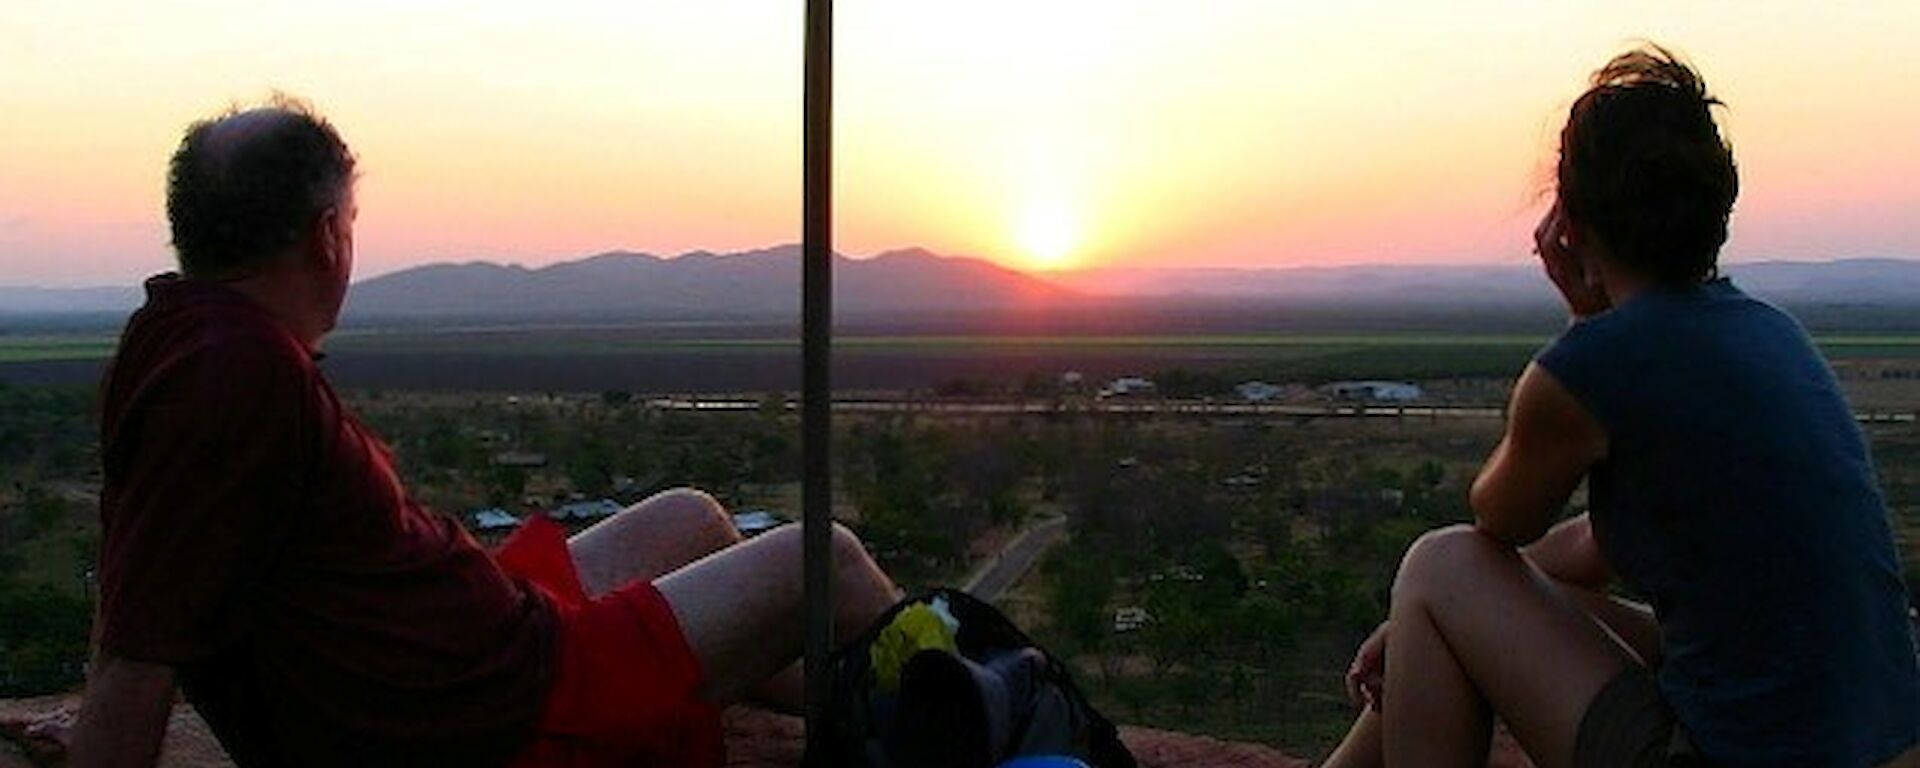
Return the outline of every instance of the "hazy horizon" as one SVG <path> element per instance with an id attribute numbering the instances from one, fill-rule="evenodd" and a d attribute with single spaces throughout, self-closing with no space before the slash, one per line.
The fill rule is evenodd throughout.
<path id="1" fill-rule="evenodd" d="M 849 253 L 838 249 L 835 256 L 856 261 L 866 261 L 894 253 L 922 251 L 943 259 L 978 259 L 1015 272 L 1043 280 L 1069 281 L 1091 275 L 1158 272 L 1201 273 L 1237 273 L 1403 269 L 1413 271 L 1532 269 L 1535 265 L 1531 258 L 1473 261 L 1398 262 L 1387 260 L 1316 264 L 1264 264 L 1213 266 L 1174 263 L 1082 265 L 1061 269 L 1036 269 L 975 254 L 944 253 L 919 245 L 903 245 L 866 253 Z M 533 271 L 609 256 L 626 255 L 671 261 L 691 256 L 734 257 L 800 247 L 798 240 L 730 251 L 697 248 L 675 253 L 661 253 L 632 248 L 606 248 L 536 263 L 514 258 L 454 258 L 405 264 L 377 273 L 356 272 L 351 281 L 356 285 L 426 267 L 446 267 L 478 265 Z M 177 269 L 170 261 L 122 282 L 72 281 L 22 282 L 0 275 L 0 290 L 92 291 L 137 287 L 150 277 Z M 1728 262 L 1729 266 L 1777 264 L 1815 266 L 1854 262 L 1895 262 L 1920 264 L 1920 253 L 1912 255 L 1813 257 L 1794 259 L 1759 258 Z"/>

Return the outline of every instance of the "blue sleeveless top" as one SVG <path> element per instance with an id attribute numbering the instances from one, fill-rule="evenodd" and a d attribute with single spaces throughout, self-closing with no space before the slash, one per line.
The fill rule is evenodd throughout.
<path id="1" fill-rule="evenodd" d="M 1599 547 L 1626 585 L 1651 603 L 1661 628 L 1664 660 L 1657 674 L 1662 692 L 1697 749 L 1715 765 L 1868 766 L 1896 756 L 1920 736 L 1920 671 L 1887 513 L 1864 440 L 1830 370 L 1796 320 L 1719 279 L 1688 289 L 1647 290 L 1611 311 L 1576 323 L 1535 358 L 1605 427 L 1610 454 L 1589 472 L 1591 519 Z"/>

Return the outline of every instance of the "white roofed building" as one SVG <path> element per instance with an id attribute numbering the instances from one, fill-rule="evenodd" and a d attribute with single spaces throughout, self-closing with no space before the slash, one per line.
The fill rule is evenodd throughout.
<path id="1" fill-rule="evenodd" d="M 1333 398 L 1347 400 L 1363 400 L 1383 402 L 1409 402 L 1416 401 L 1424 397 L 1424 392 L 1418 385 L 1408 382 L 1380 381 L 1345 381 L 1328 384 L 1320 388 L 1322 392 Z"/>
<path id="2" fill-rule="evenodd" d="M 564 504 L 547 513 L 551 519 L 562 522 L 595 520 L 604 518 L 620 512 L 624 507 L 611 499 L 598 499 L 589 501 L 580 501 Z"/>
<path id="3" fill-rule="evenodd" d="M 1129 396 L 1148 395 L 1156 392 L 1156 386 L 1152 380 L 1141 377 L 1121 377 L 1113 380 L 1099 390 L 1098 395 L 1103 398 Z"/>
<path id="4" fill-rule="evenodd" d="M 744 511 L 733 515 L 732 519 L 736 529 L 745 536 L 751 537 L 784 524 L 788 521 L 774 512 L 756 509 Z"/>
<path id="5" fill-rule="evenodd" d="M 1251 402 L 1266 402 L 1276 399 L 1286 392 L 1286 388 L 1261 381 L 1249 381 L 1237 385 L 1234 391 L 1241 399 Z"/>
<path id="6" fill-rule="evenodd" d="M 469 519 L 474 530 L 482 532 L 489 532 L 510 530 L 520 525 L 520 519 L 501 508 L 494 507 L 477 510 L 469 514 Z"/>

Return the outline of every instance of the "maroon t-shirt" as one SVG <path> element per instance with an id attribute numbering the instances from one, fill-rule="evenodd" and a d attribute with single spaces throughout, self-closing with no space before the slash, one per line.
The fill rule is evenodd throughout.
<path id="1" fill-rule="evenodd" d="M 530 587 L 509 578 L 460 526 L 410 500 L 397 477 L 385 446 L 341 403 L 305 347 L 257 303 L 219 284 L 164 275 L 147 282 L 148 303 L 132 316 L 104 384 L 102 442 L 105 477 L 97 641 L 106 653 L 176 666 L 183 689 L 238 761 L 244 764 L 495 764 L 506 762 L 529 736 L 549 683 L 556 620 L 551 606 Z"/>

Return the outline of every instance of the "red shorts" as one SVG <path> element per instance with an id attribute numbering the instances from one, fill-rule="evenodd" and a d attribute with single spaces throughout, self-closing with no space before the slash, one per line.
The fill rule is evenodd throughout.
<path id="1" fill-rule="evenodd" d="M 553 681 L 537 724 L 533 742 L 512 762 L 518 768 L 628 766 L 720 766 L 724 760 L 718 709 L 698 698 L 703 672 L 667 602 L 649 581 L 637 581 L 594 599 L 586 596 L 560 526 L 536 514 L 494 553 L 503 570 L 535 584 L 554 607 L 559 626 Z"/>

